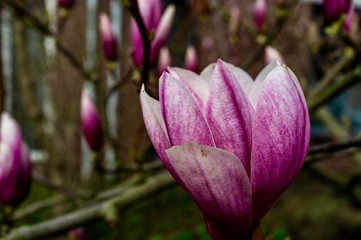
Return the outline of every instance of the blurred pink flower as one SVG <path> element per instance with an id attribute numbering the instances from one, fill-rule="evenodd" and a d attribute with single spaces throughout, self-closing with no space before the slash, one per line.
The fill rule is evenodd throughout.
<path id="1" fill-rule="evenodd" d="M 197 53 L 195 47 L 191 45 L 189 45 L 188 47 L 187 45 L 185 60 L 185 69 L 195 72 L 198 72 L 199 68 L 199 65 Z"/>
<path id="2" fill-rule="evenodd" d="M 281 63 L 285 63 L 284 59 L 283 58 L 277 49 L 274 48 L 270 46 L 267 46 L 265 49 L 265 65 L 267 65 L 273 62 L 274 61 L 279 61 Z"/>
<path id="3" fill-rule="evenodd" d="M 342 14 L 346 14 L 349 10 L 351 5 L 352 5 L 352 0 L 323 0 L 323 5 L 324 17 L 327 22 L 333 22 L 338 20 Z"/>
<path id="4" fill-rule="evenodd" d="M 0 201 L 5 205 L 9 205 L 14 207 L 20 204 L 26 197 L 29 191 L 31 183 L 31 175 L 32 169 L 30 160 L 29 151 L 26 145 L 23 141 L 20 128 L 16 121 L 8 113 L 4 112 L 1 115 L 0 144 Z"/>
<path id="5" fill-rule="evenodd" d="M 148 35 L 152 33 L 154 34 L 154 38 L 151 43 L 150 61 L 151 65 L 154 65 L 158 58 L 160 49 L 164 46 L 167 40 L 173 20 L 175 13 L 175 5 L 169 5 L 165 11 L 162 16 L 162 4 L 160 0 L 138 0 L 138 4 L 141 16 L 142 16 Z M 136 67 L 140 68 L 143 62 L 143 58 L 144 50 L 142 37 L 137 24 L 133 18 L 131 24 L 131 33 L 133 49 L 133 60 Z"/>
<path id="6" fill-rule="evenodd" d="M 58 6 L 63 8 L 70 9 L 74 6 L 75 2 L 75 0 L 58 0 Z"/>
<path id="7" fill-rule="evenodd" d="M 170 53 L 168 47 L 167 48 L 166 46 L 161 48 L 159 57 L 158 66 L 158 72 L 160 76 L 165 70 L 166 72 L 168 66 L 169 67 L 170 67 L 172 63 L 172 61 Z"/>
<path id="8" fill-rule="evenodd" d="M 86 90 L 83 90 L 81 101 L 81 115 L 82 131 L 90 149 L 95 152 L 100 151 L 103 146 L 104 142 L 103 130 L 100 116 L 98 112 L 94 103 Z"/>
<path id="9" fill-rule="evenodd" d="M 261 71 L 255 81 L 243 70 L 219 60 L 214 64 L 210 65 L 199 75 L 181 68 L 168 68 L 170 73 L 163 73 L 159 85 L 159 101 L 152 98 L 145 91 L 143 86 L 140 95 L 143 116 L 149 136 L 162 162 L 175 179 L 191 196 L 204 215 L 209 234 L 215 240 L 234 239 L 247 239 L 259 225 L 261 220 L 272 207 L 300 170 L 308 152 L 310 137 L 310 120 L 304 96 L 296 76 L 288 67 L 274 62 Z"/>
<path id="10" fill-rule="evenodd" d="M 104 55 L 107 60 L 110 61 L 116 61 L 118 58 L 118 53 L 117 40 L 114 32 L 112 28 L 111 20 L 109 18 L 105 13 L 101 13 L 99 19 L 99 28 L 102 41 Z"/>
<path id="11" fill-rule="evenodd" d="M 264 23 L 266 14 L 267 4 L 266 0 L 256 0 L 256 1 L 254 4 L 253 12 L 254 16 L 255 24 L 256 22 L 257 29 L 259 32 L 261 31 Z"/>

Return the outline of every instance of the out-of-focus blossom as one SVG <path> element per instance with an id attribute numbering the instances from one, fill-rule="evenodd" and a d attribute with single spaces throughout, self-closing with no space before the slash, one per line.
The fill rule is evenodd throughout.
<path id="1" fill-rule="evenodd" d="M 111 21 L 106 13 L 101 13 L 99 19 L 99 28 L 102 41 L 104 55 L 105 57 L 108 61 L 116 61 L 118 58 L 118 54 L 117 39 L 112 27 Z"/>
<path id="2" fill-rule="evenodd" d="M 70 9 L 74 6 L 75 2 L 75 0 L 58 0 L 58 6 L 62 8 L 69 9 Z"/>
<path id="3" fill-rule="evenodd" d="M 175 5 L 169 5 L 166 9 L 162 15 L 162 4 L 160 0 L 138 0 L 138 4 L 140 12 L 146 28 L 148 35 L 154 34 L 154 37 L 151 43 L 150 60 L 150 64 L 155 64 L 158 58 L 160 49 L 163 47 L 167 40 L 174 17 L 175 13 Z M 133 49 L 133 53 L 132 54 L 134 63 L 137 68 L 141 67 L 143 60 L 144 49 L 142 37 L 136 21 L 132 18 L 131 27 L 131 33 Z"/>
<path id="4" fill-rule="evenodd" d="M 199 65 L 197 53 L 195 47 L 191 45 L 189 45 L 188 47 L 187 45 L 185 60 L 185 69 L 195 72 L 198 72 Z"/>
<path id="5" fill-rule="evenodd" d="M 346 14 L 349 10 L 351 6 L 352 2 L 352 0 L 323 0 L 323 5 L 324 17 L 327 22 L 333 22 L 338 20 L 342 14 Z"/>
<path id="6" fill-rule="evenodd" d="M 350 32 L 351 30 L 352 25 L 354 16 L 354 8 L 352 4 L 351 5 L 347 13 L 347 15 L 344 23 L 344 27 L 345 31 Z"/>
<path id="7" fill-rule="evenodd" d="M 26 145 L 23 141 L 20 128 L 15 120 L 7 113 L 5 112 L 1 114 L 0 147 L 0 200 L 2 204 L 15 207 L 21 203 L 25 198 L 29 191 L 31 183 L 31 175 L 32 169 L 30 160 L 29 151 Z"/>
<path id="8" fill-rule="evenodd" d="M 254 2 L 254 7 L 253 11 L 255 23 L 256 23 L 257 29 L 259 32 L 261 31 L 265 20 L 267 5 L 266 0 L 256 0 L 255 4 Z"/>
<path id="9" fill-rule="evenodd" d="M 103 146 L 104 142 L 103 130 L 100 116 L 98 112 L 94 103 L 86 90 L 83 90 L 82 94 L 81 105 L 81 114 L 82 132 L 87 142 L 90 149 L 96 152 L 100 151 Z"/>
<path id="10" fill-rule="evenodd" d="M 241 16 L 241 12 L 238 6 L 237 5 L 233 5 L 229 10 L 230 18 L 228 26 L 228 33 L 232 35 L 232 34 L 236 34 L 237 30 L 238 32 Z"/>
<path id="11" fill-rule="evenodd" d="M 265 49 L 265 65 L 267 65 L 273 62 L 274 61 L 280 61 L 278 62 L 283 63 L 285 62 L 283 58 L 277 49 L 274 48 L 270 46 L 267 46 Z"/>
<path id="12" fill-rule="evenodd" d="M 73 229 L 68 233 L 68 235 L 69 239 L 72 240 L 89 240 L 89 239 L 84 228 L 80 227 L 77 228 Z"/>
<path id="13" fill-rule="evenodd" d="M 162 47 L 160 51 L 160 54 L 158 62 L 158 72 L 160 76 L 165 70 L 166 72 L 167 68 L 171 66 L 172 62 L 171 56 L 169 51 L 168 47 L 164 46 L 166 47 Z"/>
<path id="14" fill-rule="evenodd" d="M 233 65 L 218 60 L 216 64 L 210 65 L 199 75 L 187 70 L 178 68 L 168 68 L 170 74 L 165 73 L 161 76 L 159 86 L 159 101 L 152 98 L 146 93 L 143 86 L 140 94 L 143 116 L 149 136 L 161 160 L 178 183 L 189 193 L 204 215 L 209 234 L 216 240 L 233 239 L 247 239 L 259 225 L 261 220 L 277 201 L 286 188 L 299 172 L 308 152 L 310 137 L 310 123 L 306 102 L 297 78 L 291 70 L 284 65 L 274 62 L 266 67 L 254 81 L 247 73 Z"/>

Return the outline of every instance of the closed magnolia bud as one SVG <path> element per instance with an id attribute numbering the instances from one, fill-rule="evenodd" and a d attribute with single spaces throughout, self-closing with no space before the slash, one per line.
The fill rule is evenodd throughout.
<path id="1" fill-rule="evenodd" d="M 91 150 L 96 152 L 100 151 L 103 146 L 104 142 L 103 130 L 100 116 L 98 112 L 94 103 L 86 90 L 83 90 L 81 102 L 81 114 L 82 132 L 86 141 L 88 145 Z"/>
<path id="2" fill-rule="evenodd" d="M 89 239 L 84 228 L 80 227 L 77 228 L 73 229 L 68 233 L 68 235 L 69 239 L 72 240 L 89 240 Z"/>
<path id="3" fill-rule="evenodd" d="M 69 9 L 70 9 L 74 6 L 75 2 L 75 0 L 58 0 L 58 6 L 62 8 Z"/>
<path id="4" fill-rule="evenodd" d="M 25 198 L 29 192 L 31 181 L 31 173 L 32 169 L 30 159 L 28 147 L 23 142 L 20 128 L 14 119 L 7 113 L 2 113 L 1 117 L 0 144 L 0 200 L 2 204 L 14 207 L 18 206 Z"/>
<path id="5" fill-rule="evenodd" d="M 102 41 L 104 55 L 107 60 L 110 61 L 116 61 L 118 58 L 118 53 L 117 40 L 114 31 L 113 31 L 111 22 L 109 18 L 105 13 L 101 13 L 100 15 L 99 22 L 99 28 Z"/>
<path id="6" fill-rule="evenodd" d="M 170 67 L 172 63 L 171 57 L 170 54 L 168 47 L 162 47 L 160 51 L 159 59 L 158 64 L 158 72 L 160 76 L 165 70 L 166 72 L 168 66 L 169 67 Z"/>
<path id="7" fill-rule="evenodd" d="M 151 43 L 150 58 L 149 57 L 150 64 L 154 66 L 159 56 L 160 50 L 165 44 L 167 40 L 175 14 L 175 5 L 169 5 L 166 9 L 162 15 L 162 4 L 161 0 L 138 0 L 138 4 L 140 13 L 144 22 L 147 32 L 149 36 L 153 34 L 155 35 Z M 144 49 L 143 40 L 138 26 L 135 20 L 132 18 L 131 27 L 131 33 L 133 49 L 132 55 L 133 59 L 134 65 L 139 68 L 143 65 Z"/>
<path id="8" fill-rule="evenodd" d="M 265 65 L 267 65 L 274 61 L 279 61 L 280 63 L 284 63 L 284 59 L 283 58 L 277 49 L 274 48 L 270 46 L 267 46 L 265 49 Z"/>
<path id="9" fill-rule="evenodd" d="M 324 17 L 327 22 L 333 22 L 338 20 L 342 14 L 346 14 L 349 10 L 350 7 L 352 3 L 352 0 L 323 0 L 323 5 Z"/>
<path id="10" fill-rule="evenodd" d="M 265 20 L 266 10 L 267 5 L 266 0 L 256 0 L 253 11 L 255 23 L 256 23 L 257 29 L 259 32 L 261 31 Z"/>
<path id="11" fill-rule="evenodd" d="M 186 50 L 185 63 L 185 69 L 195 72 L 198 72 L 199 68 L 198 58 L 196 50 L 194 46 L 188 46 Z"/>

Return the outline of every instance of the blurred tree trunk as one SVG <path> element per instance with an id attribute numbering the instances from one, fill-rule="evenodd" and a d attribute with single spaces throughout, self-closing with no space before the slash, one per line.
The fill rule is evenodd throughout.
<path id="1" fill-rule="evenodd" d="M 54 138 L 55 150 L 55 156 L 50 160 L 54 162 L 55 172 L 55 176 L 64 183 L 75 185 L 79 180 L 81 164 L 80 149 L 80 137 L 81 133 L 80 118 L 80 102 L 81 90 L 84 79 L 79 74 L 77 70 L 62 54 L 58 53 L 55 58 L 56 66 L 56 76 L 51 81 L 51 95 L 55 110 L 55 134 Z M 59 40 L 76 58 L 81 64 L 83 61 L 85 49 L 86 15 L 86 0 L 78 0 L 75 4 L 62 28 Z"/>
<path id="2" fill-rule="evenodd" d="M 120 161 L 136 161 L 142 158 L 145 148 L 149 147 L 149 142 L 142 117 L 140 107 L 139 94 L 139 90 L 137 85 L 127 79 L 128 83 L 123 86 L 119 91 L 118 118 L 118 141 L 122 147 L 119 150 Z M 122 53 L 121 57 L 122 81 L 124 76 L 132 66 L 131 53 L 132 46 L 130 40 L 130 17 L 128 12 L 123 14 L 122 41 Z"/>

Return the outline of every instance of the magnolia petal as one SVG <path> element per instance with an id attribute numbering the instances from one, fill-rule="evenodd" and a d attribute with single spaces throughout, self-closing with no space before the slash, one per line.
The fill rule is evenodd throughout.
<path id="1" fill-rule="evenodd" d="M 250 92 L 254 83 L 253 79 L 252 79 L 248 73 L 239 68 L 232 64 L 228 63 L 227 64 L 228 66 L 235 76 L 237 80 L 242 88 L 247 97 Z"/>
<path id="2" fill-rule="evenodd" d="M 184 185 L 180 179 L 179 179 L 178 175 L 170 163 L 166 154 L 165 150 L 171 147 L 171 145 L 168 138 L 166 129 L 164 121 L 161 114 L 160 103 L 156 100 L 149 96 L 146 92 L 143 84 L 140 94 L 140 99 L 142 112 L 146 128 L 149 135 L 151 141 L 158 155 L 165 166 L 171 174 L 178 182 L 179 184 Z"/>
<path id="3" fill-rule="evenodd" d="M 168 68 L 169 73 L 183 84 L 191 94 L 201 109 L 202 110 L 204 110 L 208 99 L 210 85 L 207 82 L 195 73 L 191 71 L 179 68 L 173 67 L 172 68 Z"/>
<path id="4" fill-rule="evenodd" d="M 197 144 L 193 142 L 188 142 L 180 146 L 174 146 L 166 151 L 169 160 L 183 181 L 194 201 L 202 211 L 207 219 L 213 224 L 218 224 L 228 227 L 223 230 L 233 231 L 232 236 L 240 235 L 250 228 L 252 213 L 251 188 L 249 179 L 245 170 L 239 159 L 233 154 L 224 150 Z"/>
<path id="5" fill-rule="evenodd" d="M 212 80 L 213 73 L 215 68 L 215 64 L 213 63 L 211 64 L 210 64 L 205 68 L 204 69 L 200 74 L 200 77 L 203 79 L 210 85 Z"/>
<path id="6" fill-rule="evenodd" d="M 160 93 L 159 92 L 162 113 L 168 133 L 168 135 L 171 145 L 180 145 L 189 141 L 193 141 L 210 146 L 214 146 L 213 140 L 209 128 L 199 107 L 188 90 L 177 80 L 171 75 L 167 73 L 163 73 L 160 79 L 159 87 Z"/>
<path id="7" fill-rule="evenodd" d="M 252 118 L 253 110 L 239 83 L 226 63 L 220 60 L 218 60 L 213 76 L 209 99 L 207 104 L 205 116 L 212 132 L 215 144 L 219 148 L 221 148 L 233 153 L 241 160 L 248 174 L 249 173 L 251 148 L 251 138 Z"/>
<path id="8" fill-rule="evenodd" d="M 174 18 L 176 10 L 175 6 L 171 4 L 167 7 L 162 16 L 156 29 L 154 38 L 151 44 L 151 62 L 153 62 L 158 58 L 159 52 L 161 48 L 166 42 L 171 29 L 171 28 Z"/>
<path id="9" fill-rule="evenodd" d="M 310 126 L 309 117 L 303 94 L 294 82 L 285 65 L 277 67 L 269 73 L 264 82 L 258 101 L 253 123 L 251 173 L 251 177 L 253 200 L 253 221 L 259 221 L 269 210 L 275 203 L 286 188 L 299 172 L 306 156 L 308 150 L 310 138 Z"/>
<path id="10" fill-rule="evenodd" d="M 269 73 L 275 68 L 281 64 L 277 61 L 273 61 L 264 68 L 258 75 L 255 80 L 251 90 L 250 91 L 248 95 L 247 95 L 254 109 L 256 109 L 258 99 L 263 85 L 264 81 Z"/>

